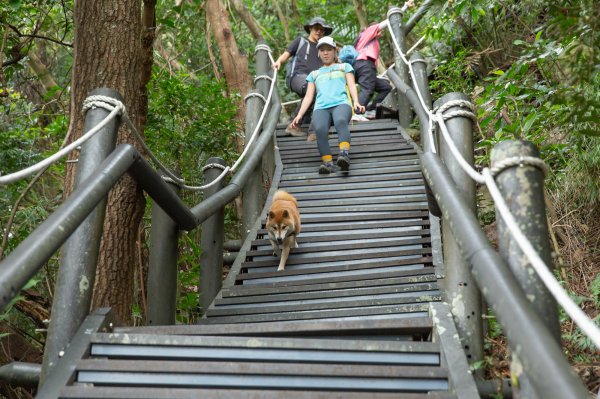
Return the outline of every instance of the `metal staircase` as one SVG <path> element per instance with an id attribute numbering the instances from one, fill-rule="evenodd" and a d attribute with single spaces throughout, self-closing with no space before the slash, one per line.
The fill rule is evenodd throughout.
<path id="1" fill-rule="evenodd" d="M 284 272 L 279 271 L 264 229 L 264 215 L 241 248 L 246 252 L 235 262 L 223 288 L 198 326 L 115 327 L 105 309 L 87 318 L 56 371 L 38 398 L 311 398 L 479 398 L 447 306 L 441 300 L 439 277 L 444 276 L 435 245 L 437 221 L 430 219 L 416 147 L 408 141 L 396 122 L 387 119 L 353 125 L 350 172 L 321 176 L 317 174 L 319 159 L 316 144 L 278 132 L 277 143 L 281 161 L 270 195 L 278 185 L 298 198 L 302 220 L 302 231 L 298 238 L 300 248 L 293 249 Z M 332 131 L 329 141 L 336 157 L 337 137 Z"/>

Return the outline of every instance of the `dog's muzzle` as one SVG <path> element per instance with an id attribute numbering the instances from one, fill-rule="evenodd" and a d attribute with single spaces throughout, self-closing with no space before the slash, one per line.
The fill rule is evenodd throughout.
<path id="1" fill-rule="evenodd" d="M 277 239 L 277 243 L 280 244 L 284 243 L 283 242 L 283 238 L 278 237 Z"/>

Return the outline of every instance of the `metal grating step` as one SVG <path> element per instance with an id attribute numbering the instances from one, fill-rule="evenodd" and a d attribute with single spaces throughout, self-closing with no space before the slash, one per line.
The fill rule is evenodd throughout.
<path id="1" fill-rule="evenodd" d="M 271 391 L 252 389 L 215 389 L 175 388 L 117 387 L 89 386 L 70 386 L 65 388 L 59 398 L 71 398 L 142 399 L 196 399 L 200 398 L 205 399 L 298 399 L 363 399 L 367 397 L 371 399 L 398 399 L 398 393 L 368 393 L 368 397 L 364 392 L 340 391 L 336 392 L 321 390 L 302 391 L 284 390 Z M 456 396 L 448 393 L 430 393 L 417 394 L 413 393 L 402 393 L 402 399 L 456 399 Z"/>
<path id="2" fill-rule="evenodd" d="M 79 384 L 91 385 L 97 390 L 110 387 L 127 388 L 133 393 L 136 387 L 143 389 L 151 396 L 150 388 L 169 387 L 173 389 L 204 389 L 208 388 L 234 390 L 245 397 L 247 390 L 276 391 L 281 395 L 283 391 L 314 392 L 315 398 L 324 393 L 423 393 L 448 390 L 448 374 L 440 365 L 439 345 L 429 342 L 360 341 L 347 339 L 326 340 L 322 339 L 168 335 L 121 333 L 97 333 L 91 337 L 90 358 L 78 362 L 75 371 L 75 386 L 62 391 L 67 395 L 76 393 L 85 394 Z"/>

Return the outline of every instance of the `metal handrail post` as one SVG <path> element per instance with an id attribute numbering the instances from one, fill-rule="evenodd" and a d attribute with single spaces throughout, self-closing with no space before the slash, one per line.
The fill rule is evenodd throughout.
<path id="1" fill-rule="evenodd" d="M 424 102 L 425 109 L 418 98 L 419 107 L 413 106 L 420 122 L 421 140 L 424 152 L 429 152 L 438 147 L 438 142 L 431 143 L 431 137 L 428 130 L 430 124 L 429 117 L 423 117 L 419 115 L 427 111 L 431 111 L 432 107 L 432 97 L 429 86 L 427 71 L 427 64 L 425 60 L 419 52 L 414 52 L 410 59 L 413 66 L 414 77 L 413 82 L 413 90 L 419 93 Z M 427 181 L 425 181 L 426 194 L 429 209 L 431 214 L 435 217 L 440 217 L 442 213 L 435 199 Z M 415 102 L 409 98 L 409 101 Z"/>
<path id="2" fill-rule="evenodd" d="M 221 288 L 222 284 L 223 249 L 224 235 L 224 204 L 202 223 L 200 267 L 200 307 L 204 313 Z M 205 184 L 212 182 L 221 174 L 222 169 L 214 167 L 209 167 L 204 171 Z M 224 184 L 223 178 L 218 183 L 204 190 L 205 199 L 209 198 L 223 188 Z M 216 164 L 226 167 L 226 163 L 222 158 L 214 157 L 207 160 L 207 165 Z"/>
<path id="3" fill-rule="evenodd" d="M 106 207 L 106 196 L 79 226 L 63 246 L 49 326 L 44 353 L 40 387 L 44 384 L 44 380 L 89 312 L 93 293 L 99 249 Z M 99 165 L 115 148 L 120 120 L 116 118 L 111 121 L 98 133 L 83 145 L 80 153 L 74 185 L 76 189 L 83 181 L 96 172 Z M 87 110 L 84 122 L 84 133 L 98 125 L 111 112 L 103 108 L 98 107 Z M 110 89 L 103 88 L 93 90 L 89 95 L 102 95 L 124 101 L 118 92 Z"/>
<path id="4" fill-rule="evenodd" d="M 406 36 L 402 27 L 402 20 L 403 14 L 400 8 L 396 7 L 390 7 L 388 14 L 388 19 L 393 32 L 398 42 L 398 46 L 404 55 L 407 51 L 406 44 Z M 404 93 L 400 90 L 397 91 L 398 101 L 398 116 L 400 125 L 405 128 L 409 127 L 412 123 L 413 115 L 409 102 Z M 403 82 L 410 86 L 409 71 L 407 66 L 402 59 L 395 46 L 394 45 L 395 63 L 394 68 L 397 74 Z"/>
<path id="5" fill-rule="evenodd" d="M 425 60 L 419 52 L 414 52 L 410 58 L 410 60 L 413 66 L 414 78 L 413 84 L 414 90 L 419 92 L 423 100 L 428 111 L 432 110 L 432 97 L 429 85 L 427 71 L 427 64 Z M 423 149 L 426 153 L 432 151 L 432 146 L 429 142 L 430 135 L 426 134 L 420 139 L 423 143 Z M 437 148 L 437 142 L 435 146 Z"/>
<path id="6" fill-rule="evenodd" d="M 403 29 L 405 35 L 408 35 L 416 25 L 428 11 L 434 3 L 434 0 L 425 0 L 420 6 L 412 15 L 408 21 L 404 24 Z"/>
<path id="7" fill-rule="evenodd" d="M 275 170 L 275 135 L 273 134 L 267 149 L 263 153 L 261 176 L 262 182 L 259 200 L 260 206 L 259 213 L 266 201 Z M 260 47 L 257 51 L 256 62 L 256 72 L 258 76 L 272 76 L 273 72 L 270 55 L 271 50 L 262 39 L 259 43 Z M 271 83 L 271 80 L 263 78 L 258 81 L 256 86 L 263 96 L 267 99 Z M 277 86 L 275 86 L 273 91 L 272 102 L 277 100 L 278 97 Z"/>
<path id="8" fill-rule="evenodd" d="M 175 221 L 153 200 L 151 211 L 151 224 L 148 274 L 147 289 L 147 325 L 174 325 L 176 312 L 177 268 L 178 250 L 179 228 Z M 172 183 L 167 183 L 175 193 L 179 192 L 178 186 Z"/>
<path id="9" fill-rule="evenodd" d="M 544 173 L 537 166 L 516 163 L 509 166 L 499 172 L 495 178 L 501 193 L 524 235 L 528 238 L 536 251 L 547 265 L 552 265 L 550 243 L 544 199 Z M 499 253 L 509 266 L 533 307 L 543 320 L 549 331 L 560 346 L 560 328 L 557 304 L 512 236 L 502 217 L 498 213 L 496 217 L 497 224 Z M 502 142 L 496 145 L 491 152 L 491 163 L 492 169 L 503 161 L 525 157 L 539 158 L 539 152 L 534 143 L 516 140 Z M 514 397 L 539 398 L 527 377 L 528 371 L 521 366 L 521 360 L 514 354 L 511 368 L 519 382 L 518 386 L 512 388 L 520 391 Z"/>
<path id="10" fill-rule="evenodd" d="M 471 272 L 468 264 L 462 255 L 458 246 L 457 240 L 449 223 L 442 221 L 442 237 L 445 277 L 444 281 L 445 291 L 445 299 L 449 304 L 456 322 L 462 345 L 468 359 L 471 364 L 483 359 L 483 340 L 481 296 Z M 460 191 L 461 198 L 467 207 L 476 215 L 476 184 L 462 169 L 450 151 L 445 140 L 440 140 L 439 153 L 453 180 Z M 454 143 L 463 157 L 470 165 L 474 164 L 472 121 L 468 118 L 461 116 L 456 116 L 446 120 L 446 125 Z M 461 93 L 449 93 L 435 102 L 434 108 L 438 108 L 453 100 L 470 100 L 467 96 Z M 457 106 L 447 110 L 443 114 L 449 114 L 461 107 Z"/>
<path id="11" fill-rule="evenodd" d="M 262 170 L 260 162 L 253 170 L 249 177 L 248 182 L 242 190 L 243 205 L 242 224 L 242 239 L 244 239 L 252 227 L 260 211 L 261 206 L 259 198 L 262 184 Z M 245 128 L 246 136 L 245 140 L 247 145 L 251 135 L 256 127 L 262 108 L 268 106 L 262 99 L 254 94 L 260 94 L 258 90 L 252 90 L 246 100 L 246 123 Z"/>

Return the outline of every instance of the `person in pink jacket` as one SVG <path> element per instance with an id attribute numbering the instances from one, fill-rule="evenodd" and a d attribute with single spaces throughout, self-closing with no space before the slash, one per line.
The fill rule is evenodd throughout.
<path id="1" fill-rule="evenodd" d="M 367 111 L 365 116 L 370 117 L 374 117 L 374 111 L 378 103 L 381 103 L 392 89 L 387 80 L 377 77 L 377 73 L 376 64 L 379 57 L 380 49 L 379 37 L 381 36 L 382 30 L 387 27 L 387 21 L 376 24 L 373 24 L 361 32 L 355 43 L 355 48 L 359 53 L 353 65 L 355 72 L 356 80 L 360 88 L 359 97 L 359 103 L 365 106 Z M 373 100 L 369 105 L 370 100 L 374 93 L 378 93 Z"/>

